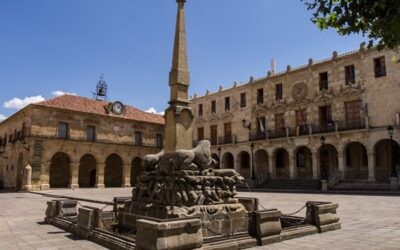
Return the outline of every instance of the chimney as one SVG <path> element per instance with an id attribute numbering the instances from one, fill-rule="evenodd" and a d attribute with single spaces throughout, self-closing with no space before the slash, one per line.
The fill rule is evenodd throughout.
<path id="1" fill-rule="evenodd" d="M 276 73 L 276 61 L 277 60 L 273 59 L 271 61 L 271 73 L 274 74 Z"/>

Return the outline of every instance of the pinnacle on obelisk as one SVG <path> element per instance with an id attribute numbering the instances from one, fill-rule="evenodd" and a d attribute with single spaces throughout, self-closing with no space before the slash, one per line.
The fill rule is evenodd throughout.
<path id="1" fill-rule="evenodd" d="M 172 67 L 169 75 L 170 95 L 169 107 L 165 110 L 165 153 L 171 153 L 181 149 L 191 149 L 193 145 L 192 142 L 192 130 L 191 126 L 193 119 L 193 113 L 189 106 L 188 93 L 190 78 L 188 69 L 187 56 L 185 22 L 185 16 L 184 5 L 187 0 L 177 0 L 178 5 L 175 36 L 173 54 Z"/>
<path id="2" fill-rule="evenodd" d="M 187 55 L 186 41 L 185 20 L 185 14 L 184 5 L 187 0 L 177 0 L 178 6 L 176 25 L 174 46 L 173 53 L 172 67 L 170 72 L 169 79 L 169 83 L 171 90 L 170 100 L 170 104 L 188 105 L 188 88 L 190 80 L 190 75 L 188 70 Z"/>

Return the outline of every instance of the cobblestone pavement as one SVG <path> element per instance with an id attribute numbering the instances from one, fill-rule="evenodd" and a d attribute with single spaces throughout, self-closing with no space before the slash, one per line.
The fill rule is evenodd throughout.
<path id="1" fill-rule="evenodd" d="M 277 208 L 284 213 L 291 213 L 304 205 L 305 201 L 331 201 L 339 203 L 339 212 L 343 229 L 336 231 L 312 235 L 254 249 L 362 249 L 400 249 L 400 197 L 390 196 L 343 195 L 268 193 L 239 193 L 244 197 L 257 197 L 265 208 Z M 52 198 L 30 193 L 0 193 L 0 249 L 105 249 L 100 246 L 88 241 L 78 239 L 54 226 L 42 224 L 46 207 L 46 201 Z M 88 189 L 70 190 L 64 189 L 47 191 L 43 193 L 62 195 L 110 201 L 115 196 L 129 196 L 131 189 Z M 304 210 L 299 213 L 304 216 Z"/>

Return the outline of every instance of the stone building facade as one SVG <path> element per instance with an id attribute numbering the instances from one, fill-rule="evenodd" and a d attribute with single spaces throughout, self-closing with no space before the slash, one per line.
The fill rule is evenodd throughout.
<path id="1" fill-rule="evenodd" d="M 210 139 L 214 158 L 221 160 L 221 168 L 234 168 L 247 178 L 251 178 L 253 165 L 255 179 L 321 179 L 321 173 L 340 180 L 353 180 L 388 181 L 391 173 L 391 158 L 399 171 L 400 157 L 399 147 L 400 137 L 399 125 L 400 102 L 400 64 L 392 62 L 394 52 L 368 49 L 361 45 L 359 50 L 340 55 L 335 51 L 331 58 L 317 62 L 310 59 L 308 64 L 295 68 L 288 66 L 285 72 L 278 73 L 270 71 L 267 76 L 260 79 L 252 79 L 246 84 L 237 84 L 227 89 L 222 88 L 213 94 L 208 91 L 203 97 L 195 95 L 191 101 L 191 106 L 195 115 L 193 131 L 194 140 Z M 394 126 L 392 155 L 390 149 L 391 145 L 388 130 L 388 125 Z M 323 135 L 325 142 L 320 139 Z"/>
<path id="2" fill-rule="evenodd" d="M 144 155 L 158 152 L 163 148 L 164 128 L 164 119 L 161 115 L 150 114 L 130 106 L 117 102 L 112 103 L 71 95 L 65 95 L 27 106 L 0 124 L 0 177 L 6 189 L 21 189 L 26 183 L 26 174 L 25 167 L 29 164 L 32 170 L 31 183 L 33 189 L 93 187 L 129 187 L 136 183 L 138 174 L 141 170 L 141 160 Z"/>

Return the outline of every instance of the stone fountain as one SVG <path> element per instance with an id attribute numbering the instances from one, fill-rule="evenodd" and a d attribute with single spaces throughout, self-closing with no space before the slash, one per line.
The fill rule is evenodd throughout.
<path id="1" fill-rule="evenodd" d="M 188 93 L 190 78 L 187 61 L 187 57 L 184 7 L 186 0 L 177 0 L 178 7 L 172 65 L 169 77 L 170 93 L 169 107 L 165 110 L 165 149 L 157 154 L 145 156 L 143 162 L 143 172 L 140 177 L 140 184 L 133 188 L 131 197 L 124 199 L 115 199 L 114 210 L 112 214 L 93 207 L 77 207 L 77 201 L 69 200 L 49 201 L 46 213 L 46 221 L 60 227 L 113 249 L 192 249 L 196 248 L 211 249 L 239 249 L 276 242 L 306 235 L 340 228 L 339 218 L 336 212 L 338 205 L 327 202 L 308 202 L 304 206 L 307 210 L 306 217 L 283 216 L 278 209 L 258 210 L 258 200 L 250 198 L 237 198 L 236 185 L 243 182 L 243 177 L 233 169 L 218 169 L 218 163 L 211 156 L 209 141 L 200 141 L 196 147 L 192 149 L 192 129 L 193 113 L 189 106 Z"/>

